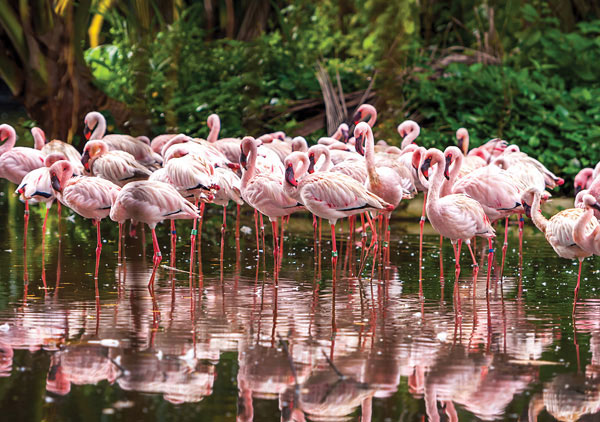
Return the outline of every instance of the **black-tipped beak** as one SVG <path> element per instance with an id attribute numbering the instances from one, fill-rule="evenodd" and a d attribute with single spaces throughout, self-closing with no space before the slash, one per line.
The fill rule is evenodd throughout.
<path id="1" fill-rule="evenodd" d="M 575 195 L 576 195 L 583 190 L 583 187 L 580 185 L 576 185 L 575 188 Z"/>
<path id="2" fill-rule="evenodd" d="M 451 179 L 450 178 L 449 173 L 449 169 L 452 161 L 452 157 L 450 156 L 446 156 L 445 159 L 445 164 L 444 175 L 447 180 Z"/>
<path id="3" fill-rule="evenodd" d="M 345 143 L 347 143 L 349 138 L 349 133 L 348 129 L 343 129 L 341 130 L 342 136 L 341 141 Z"/>
<path id="4" fill-rule="evenodd" d="M 242 150 L 240 153 L 240 165 L 245 169 L 247 169 L 247 157 Z"/>
<path id="5" fill-rule="evenodd" d="M 285 174 L 285 178 L 286 182 L 295 187 L 298 185 L 298 184 L 295 178 L 293 166 L 289 164 L 286 169 Z"/>
<path id="6" fill-rule="evenodd" d="M 355 145 L 356 151 L 361 155 L 365 156 L 364 145 L 363 147 L 364 136 L 365 135 L 361 134 L 356 138 Z"/>
<path id="7" fill-rule="evenodd" d="M 315 169 L 314 170 L 315 162 L 314 154 L 310 154 L 309 157 L 309 162 L 308 173 L 310 174 L 314 173 Z"/>
<path id="8" fill-rule="evenodd" d="M 81 160 L 81 162 L 85 169 L 89 171 L 89 158 L 90 160 L 89 152 L 87 149 L 83 154 Z"/>
<path id="9" fill-rule="evenodd" d="M 83 133 L 86 140 L 89 140 L 91 136 L 92 132 L 92 130 L 86 125 L 85 125 Z"/>
<path id="10" fill-rule="evenodd" d="M 465 154 L 466 154 L 466 150 L 465 152 L 463 148 L 464 144 L 464 140 L 462 137 L 458 139 L 457 145 L 460 150 Z"/>
<path id="11" fill-rule="evenodd" d="M 52 174 L 54 175 L 51 175 L 51 185 L 54 190 L 58 192 L 61 192 L 61 187 L 60 182 L 56 174 Z"/>
<path id="12" fill-rule="evenodd" d="M 354 124 L 355 125 L 356 125 L 360 122 L 362 117 L 361 118 L 361 113 L 357 113 L 359 112 L 355 113 L 352 119 Z"/>
<path id="13" fill-rule="evenodd" d="M 600 211 L 600 204 L 597 202 L 592 205 L 592 206 L 595 210 Z"/>
<path id="14" fill-rule="evenodd" d="M 523 200 L 522 205 L 525 211 L 526 216 L 530 218 L 531 218 L 531 206 L 530 206 L 526 203 Z"/>
<path id="15" fill-rule="evenodd" d="M 431 157 L 426 159 L 425 159 L 421 167 L 421 171 L 425 177 L 426 178 L 428 179 L 428 173 L 431 163 Z"/>

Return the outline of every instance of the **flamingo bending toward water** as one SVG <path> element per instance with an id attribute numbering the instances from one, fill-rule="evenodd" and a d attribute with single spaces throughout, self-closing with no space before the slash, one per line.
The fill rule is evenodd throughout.
<path id="1" fill-rule="evenodd" d="M 172 185 L 163 182 L 143 180 L 130 183 L 123 187 L 118 194 L 110 211 L 110 218 L 114 221 L 118 222 L 120 227 L 128 219 L 138 222 L 146 223 L 150 228 L 152 232 L 154 254 L 153 259 L 153 272 L 148 285 L 153 285 L 156 270 L 162 259 L 162 256 L 155 231 L 156 224 L 166 219 L 194 219 L 198 217 L 198 208 L 182 197 Z"/>
<path id="2" fill-rule="evenodd" d="M 578 290 L 579 290 L 582 264 L 584 259 L 592 255 L 592 251 L 586 250 L 581 247 L 575 242 L 574 235 L 574 230 L 577 223 L 582 216 L 587 212 L 579 208 L 572 208 L 561 211 L 554 215 L 548 220 L 541 212 L 541 202 L 542 192 L 534 187 L 525 191 L 522 196 L 522 202 L 525 208 L 527 215 L 531 217 L 536 227 L 544 234 L 547 241 L 558 255 L 562 258 L 579 260 L 579 267 L 577 283 L 574 293 L 573 313 L 575 312 Z M 599 222 L 595 219 L 589 219 L 583 234 L 588 234 L 596 230 Z M 578 236 L 582 235 L 580 230 Z"/>
<path id="3" fill-rule="evenodd" d="M 309 165 L 309 159 L 305 153 L 294 152 L 283 162 L 286 168 L 284 190 L 290 196 L 296 199 L 315 215 L 328 220 L 331 226 L 332 234 L 332 258 L 335 266 L 337 262 L 337 250 L 335 236 L 335 225 L 338 219 L 362 213 L 366 213 L 370 226 L 373 231 L 372 246 L 377 244 L 377 234 L 368 212 L 392 212 L 394 207 L 376 195 L 370 192 L 362 185 L 350 177 L 343 174 L 330 172 L 324 173 L 315 173 L 306 175 Z"/>
<path id="4" fill-rule="evenodd" d="M 584 168 L 578 172 L 574 179 L 574 186 L 576 195 L 581 191 L 585 189 L 589 189 L 593 181 L 593 175 L 594 169 L 590 168 Z"/>
<path id="5" fill-rule="evenodd" d="M 440 193 L 444 179 L 445 165 L 444 157 L 441 151 L 432 148 L 427 151 L 420 169 L 427 178 L 430 166 L 436 165 L 435 172 L 431 178 L 426 209 L 428 219 L 435 230 L 442 236 L 450 239 L 453 245 L 457 268 L 460 268 L 459 259 L 456 247 L 457 241 L 462 240 L 468 245 L 473 261 L 474 267 L 478 268 L 469 240 L 475 236 L 491 239 L 495 237 L 495 232 L 481 205 L 475 200 L 464 194 L 451 194 L 440 198 Z"/>

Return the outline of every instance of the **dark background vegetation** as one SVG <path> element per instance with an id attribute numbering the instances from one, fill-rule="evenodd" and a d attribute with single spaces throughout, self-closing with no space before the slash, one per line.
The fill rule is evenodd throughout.
<path id="1" fill-rule="evenodd" d="M 276 0 L 118 0 L 33 0 L 26 2 L 0 1 L 0 75 L 18 102 L 22 103 L 29 117 L 21 126 L 41 125 L 48 135 L 79 144 L 84 114 L 96 108 L 108 115 L 112 131 L 153 136 L 167 131 L 207 136 L 206 120 L 209 113 L 217 112 L 222 120 L 222 136 L 256 135 L 281 128 L 291 135 L 302 134 L 313 140 L 330 132 L 362 102 L 374 103 L 380 113 L 375 135 L 392 143 L 400 142 L 395 127 L 407 117 L 418 121 L 423 128 L 419 143 L 441 147 L 452 143 L 457 127 L 468 127 L 474 146 L 492 137 L 501 137 L 519 145 L 565 178 L 574 175 L 581 167 L 595 164 L 600 158 L 600 1 L 564 0 L 503 1 L 367 0 L 282 1 Z"/>

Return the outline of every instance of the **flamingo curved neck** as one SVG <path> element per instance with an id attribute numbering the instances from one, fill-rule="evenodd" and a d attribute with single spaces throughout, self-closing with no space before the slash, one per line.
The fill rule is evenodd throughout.
<path id="1" fill-rule="evenodd" d="M 594 216 L 594 210 L 588 205 L 586 205 L 584 214 L 578 219 L 573 228 L 573 239 L 578 245 L 584 249 L 589 250 L 595 250 L 599 249 L 595 246 L 595 241 L 600 231 L 600 226 L 597 225 L 591 233 L 586 234 L 586 228 Z"/>
<path id="2" fill-rule="evenodd" d="M 531 211 L 531 217 L 533 221 L 537 228 L 545 234 L 548 222 L 548 220 L 541 212 L 541 193 L 535 191 Z"/>
<path id="3" fill-rule="evenodd" d="M 322 172 L 328 171 L 331 169 L 332 165 L 331 157 L 329 149 L 325 147 L 319 149 L 318 153 L 317 162 L 320 160 L 321 156 L 325 156 L 323 164 L 319 167 L 319 171 Z M 308 165 L 307 168 L 308 170 Z"/>
<path id="4" fill-rule="evenodd" d="M 255 175 L 255 170 L 257 155 L 257 147 L 255 142 L 248 142 L 249 150 L 247 156 L 247 169 L 243 171 L 241 183 L 241 189 L 245 189 L 248 183 Z"/>
<path id="5" fill-rule="evenodd" d="M 458 147 L 454 147 L 451 151 L 457 156 L 453 163 L 451 169 L 449 173 L 449 179 L 443 181 L 442 188 L 441 190 L 444 196 L 452 193 L 453 186 L 457 179 L 464 160 L 464 156 Z"/>
<path id="6" fill-rule="evenodd" d="M 588 190 L 588 193 L 596 198 L 600 197 L 600 177 L 596 177 L 598 178 L 594 179 L 590 186 Z"/>
<path id="7" fill-rule="evenodd" d="M 0 147 L 0 155 L 1 155 L 10 150 L 13 148 L 16 142 L 16 133 L 14 129 L 12 126 L 6 125 L 3 129 L 3 131 L 7 131 L 8 133 L 8 137 L 4 144 Z"/>
<path id="8" fill-rule="evenodd" d="M 35 129 L 39 129 L 34 127 L 31 131 L 32 135 L 34 139 L 34 143 L 35 149 L 40 150 L 45 146 L 45 139 L 43 133 L 39 133 L 42 131 Z"/>
<path id="9" fill-rule="evenodd" d="M 372 187 L 379 184 L 379 179 L 376 168 L 374 160 L 374 153 L 375 155 L 374 146 L 374 138 L 370 126 L 367 130 L 365 146 L 365 158 L 369 181 Z"/>
<path id="10" fill-rule="evenodd" d="M 94 113 L 91 113 L 96 122 L 96 126 L 94 130 L 90 136 L 90 140 L 98 139 L 102 139 L 104 137 L 106 130 L 106 121 L 104 117 L 101 113 L 97 112 L 92 112 Z"/>
<path id="11" fill-rule="evenodd" d="M 428 203 L 435 201 L 440 198 L 440 193 L 444 179 L 444 162 L 442 153 L 438 153 L 434 155 L 430 166 L 436 166 L 433 176 L 430 179 L 428 194 Z"/>
<path id="12" fill-rule="evenodd" d="M 220 130 L 220 120 L 217 115 L 213 115 L 216 117 L 213 117 L 212 124 L 207 140 L 208 142 L 213 143 L 217 141 Z"/>

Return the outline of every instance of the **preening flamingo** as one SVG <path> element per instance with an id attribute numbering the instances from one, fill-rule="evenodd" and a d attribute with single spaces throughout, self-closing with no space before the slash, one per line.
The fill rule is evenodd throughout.
<path id="1" fill-rule="evenodd" d="M 106 142 L 102 140 L 93 140 L 86 143 L 81 161 L 85 169 L 90 175 L 102 178 L 108 180 L 121 187 L 130 182 L 137 180 L 147 179 L 151 173 L 147 168 L 137 162 L 137 160 L 130 154 L 124 151 L 116 150 L 110 151 Z"/>
<path id="2" fill-rule="evenodd" d="M 561 211 L 553 216 L 548 221 L 541 212 L 541 202 L 542 192 L 534 187 L 525 191 L 522 196 L 522 202 L 528 215 L 530 216 L 536 226 L 545 236 L 547 241 L 558 255 L 562 258 L 579 260 L 579 267 L 577 283 L 574 294 L 573 314 L 575 310 L 580 283 L 582 263 L 585 258 L 592 255 L 591 251 L 585 250 L 578 246 L 574 239 L 574 230 L 576 224 L 586 211 L 579 208 L 572 208 Z M 587 221 L 589 221 L 585 228 L 584 235 L 593 232 L 598 226 L 598 221 L 594 218 Z M 581 231 L 579 231 L 577 236 L 581 235 Z"/>
<path id="3" fill-rule="evenodd" d="M 435 230 L 441 235 L 451 240 L 455 254 L 457 268 L 460 268 L 456 244 L 458 240 L 462 240 L 468 245 L 473 261 L 473 266 L 478 267 L 469 240 L 475 236 L 491 239 L 495 237 L 495 232 L 481 205 L 475 200 L 464 194 L 451 194 L 440 198 L 441 187 L 444 180 L 445 162 L 442 152 L 433 148 L 428 150 L 424 157 L 421 171 L 427 178 L 430 166 L 436 165 L 435 171 L 431 179 L 426 207 L 427 217 Z"/>
<path id="4" fill-rule="evenodd" d="M 595 197 L 586 193 L 582 199 L 582 204 L 585 211 L 578 219 L 573 230 L 573 239 L 578 246 L 584 250 L 590 252 L 595 255 L 600 255 L 600 225 L 596 225 L 590 232 L 590 222 L 597 218 L 594 215 L 596 211 L 600 211 L 600 205 Z"/>
<path id="5" fill-rule="evenodd" d="M 194 219 L 198 217 L 199 209 L 182 197 L 172 185 L 162 182 L 145 180 L 129 183 L 119 192 L 110 211 L 110 218 L 114 221 L 118 222 L 120 227 L 128 219 L 138 222 L 146 223 L 150 228 L 152 232 L 154 254 L 153 259 L 154 269 L 148 285 L 153 285 L 156 270 L 162 259 L 162 256 L 156 235 L 155 228 L 158 223 L 166 219 Z"/>
<path id="6" fill-rule="evenodd" d="M 162 150 L 165 144 L 177 135 L 178 134 L 161 134 L 152 139 L 150 145 L 152 149 L 155 153 L 160 155 L 162 154 Z"/>
<path id="7" fill-rule="evenodd" d="M 115 134 L 109 135 L 105 135 L 106 127 L 106 119 L 100 112 L 92 111 L 86 115 L 84 122 L 84 136 L 87 141 L 92 140 L 102 140 L 106 142 L 110 150 L 119 150 L 127 152 L 134 156 L 135 159 L 145 166 L 154 169 L 158 166 L 162 165 L 162 157 L 158 154 L 154 152 L 150 145 L 143 141 L 128 135 Z"/>
<path id="8" fill-rule="evenodd" d="M 272 224 L 274 245 L 276 263 L 279 250 L 279 244 L 277 234 L 277 218 L 287 216 L 298 210 L 304 209 L 303 205 L 288 195 L 284 190 L 282 177 L 269 172 L 257 173 L 258 141 L 251 137 L 245 137 L 242 142 L 240 163 L 243 169 L 240 189 L 243 200 L 262 214 L 266 215 L 270 220 Z"/>
<path id="9" fill-rule="evenodd" d="M 330 137 L 344 143 L 348 142 L 349 136 L 349 128 L 347 124 L 345 123 L 341 123 L 332 136 Z"/>
<path id="10" fill-rule="evenodd" d="M 338 219 L 347 217 L 365 212 L 391 212 L 395 207 L 376 195 L 370 192 L 362 185 L 350 177 L 343 174 L 329 172 L 325 173 L 315 173 L 306 175 L 309 165 L 309 160 L 305 153 L 294 152 L 283 162 L 286 168 L 285 179 L 285 192 L 302 204 L 314 215 L 329 220 L 332 232 L 332 257 L 335 265 L 337 261 L 337 250 L 335 236 L 335 225 Z M 375 228 L 370 218 L 366 213 L 373 232 L 372 246 L 377 244 L 377 237 Z"/>
<path id="11" fill-rule="evenodd" d="M 96 268 L 96 276 L 97 273 L 102 245 L 100 230 L 100 221 L 109 215 L 111 207 L 114 203 L 120 188 L 116 185 L 108 180 L 97 177 L 73 177 L 73 166 L 67 161 L 62 160 L 55 163 L 50 167 L 50 178 L 52 187 L 58 200 L 63 204 L 85 218 L 92 219 L 96 225 L 97 229 Z"/>
<path id="12" fill-rule="evenodd" d="M 70 161 L 74 168 L 74 174 L 79 175 L 83 174 L 84 169 L 81 163 L 81 155 L 75 147 L 65 142 L 58 140 L 47 141 L 45 134 L 42 129 L 35 127 L 31 129 L 31 133 L 34 139 L 34 144 L 36 149 L 41 151 L 46 156 L 47 156 L 53 153 L 58 153 L 64 155 L 66 160 Z"/>

